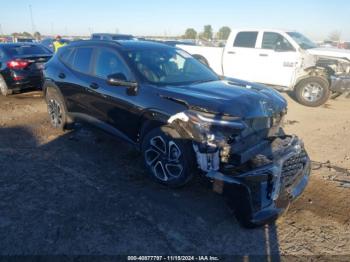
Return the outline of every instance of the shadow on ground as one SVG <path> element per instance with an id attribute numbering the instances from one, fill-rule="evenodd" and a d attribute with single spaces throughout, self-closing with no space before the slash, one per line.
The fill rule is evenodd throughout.
<path id="1" fill-rule="evenodd" d="M 65 133 L 48 143 L 40 145 L 31 130 L 21 127 L 0 129 L 0 235 L 3 236 L 0 242 L 1 254 L 34 254 L 38 255 L 55 254 L 80 255 L 84 254 L 103 255 L 187 254 L 254 255 L 274 254 L 279 258 L 279 245 L 275 226 L 272 225 L 252 230 L 243 229 L 237 222 L 222 198 L 212 193 L 205 180 L 199 179 L 191 185 L 179 190 L 168 189 L 149 180 L 142 165 L 139 153 L 124 143 L 90 127 L 82 126 L 76 130 Z"/>

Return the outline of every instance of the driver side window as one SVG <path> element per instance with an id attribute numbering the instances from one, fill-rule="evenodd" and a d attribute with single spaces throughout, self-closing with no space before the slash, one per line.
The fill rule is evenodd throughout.
<path id="1" fill-rule="evenodd" d="M 104 49 L 99 49 L 97 55 L 95 65 L 95 69 L 94 71 L 95 75 L 106 80 L 109 75 L 121 73 L 125 75 L 127 79 L 130 79 L 130 75 L 126 65 L 125 64 L 122 59 L 118 54 L 113 51 L 109 49 L 103 48 Z"/>
<path id="2" fill-rule="evenodd" d="M 262 47 L 262 49 L 266 49 L 282 51 L 295 51 L 294 47 L 290 44 L 288 40 L 284 38 L 281 34 L 272 32 L 265 32 L 263 36 Z"/>

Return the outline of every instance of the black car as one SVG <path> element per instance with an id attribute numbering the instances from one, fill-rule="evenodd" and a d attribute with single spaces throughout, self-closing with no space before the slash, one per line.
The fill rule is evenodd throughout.
<path id="1" fill-rule="evenodd" d="M 57 55 L 47 63 L 44 72 L 45 79 L 44 90 L 51 122 L 54 127 L 62 129 L 76 120 L 82 120 L 97 126 L 129 142 L 142 152 L 145 165 L 151 177 L 160 183 L 174 187 L 182 186 L 189 182 L 195 173 L 201 173 L 212 181 L 216 192 L 223 194 L 237 211 L 237 217 L 246 226 L 260 225 L 278 217 L 288 206 L 290 202 L 301 194 L 308 182 L 310 173 L 310 161 L 302 143 L 297 137 L 284 134 L 281 125 L 287 106 L 286 100 L 271 88 L 234 79 L 221 80 L 213 71 L 182 50 L 158 43 L 138 41 L 86 41 L 74 43 L 59 50 Z"/>
<path id="2" fill-rule="evenodd" d="M 0 93 L 5 96 L 28 88 L 41 88 L 42 84 L 42 69 L 44 64 L 51 58 L 52 54 L 49 50 L 37 44 L 29 43 L 11 43 L 7 44 L 0 44 Z"/>

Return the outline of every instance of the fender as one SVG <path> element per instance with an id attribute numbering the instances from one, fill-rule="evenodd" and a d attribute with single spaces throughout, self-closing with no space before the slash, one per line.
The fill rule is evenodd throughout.
<path id="1" fill-rule="evenodd" d="M 316 65 L 304 69 L 304 74 L 301 76 L 300 76 L 297 78 L 294 86 L 298 85 L 299 82 L 310 77 L 315 76 L 325 79 L 330 85 L 331 83 L 331 79 L 332 71 L 334 71 L 330 68 L 317 66 Z"/>

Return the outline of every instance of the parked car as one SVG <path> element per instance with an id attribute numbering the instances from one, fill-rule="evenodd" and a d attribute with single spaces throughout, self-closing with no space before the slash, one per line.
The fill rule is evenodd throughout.
<path id="1" fill-rule="evenodd" d="M 41 43 L 39 44 L 41 44 L 47 48 L 51 51 L 54 52 L 54 47 L 53 42 L 56 40 L 52 38 L 46 38 L 39 42 Z M 62 39 L 60 40 L 64 43 L 68 43 L 66 44 L 70 43 L 70 40 L 66 39 Z"/>
<path id="2" fill-rule="evenodd" d="M 267 87 L 235 79 L 222 80 L 210 69 L 181 49 L 153 42 L 133 41 L 86 41 L 73 43 L 59 50 L 57 55 L 47 63 L 44 72 L 45 77 L 44 92 L 52 125 L 56 128 L 63 129 L 75 121 L 85 121 L 123 139 L 141 151 L 147 171 L 153 179 L 163 184 L 174 187 L 182 186 L 190 181 L 195 173 L 202 173 L 214 182 L 216 192 L 224 194 L 237 211 L 238 219 L 246 226 L 260 225 L 278 217 L 288 206 L 291 201 L 301 194 L 308 182 L 310 173 L 310 161 L 301 140 L 296 137 L 284 134 L 281 125 L 287 106 L 286 100 L 276 91 Z"/>
<path id="3" fill-rule="evenodd" d="M 343 93 L 349 91 L 348 87 L 350 84 L 350 51 L 331 48 L 317 48 L 317 45 L 298 32 L 265 29 L 263 30 L 233 30 L 224 48 L 179 45 L 177 46 L 185 50 L 204 63 L 210 66 L 217 74 L 232 77 L 248 80 L 254 82 L 267 84 L 280 90 L 289 91 L 293 91 L 297 100 L 303 105 L 316 107 L 325 103 L 328 99 L 331 92 Z"/>
<path id="4" fill-rule="evenodd" d="M 127 40 L 136 40 L 138 39 L 131 35 L 122 34 L 118 34 L 100 33 L 93 33 L 91 37 L 92 40 L 110 40 L 114 41 Z"/>
<path id="5" fill-rule="evenodd" d="M 50 59 L 52 55 L 50 51 L 40 45 L 31 43 L 5 43 L 0 45 L 0 93 L 5 96 L 28 88 L 41 88 L 42 84 L 42 70 L 44 63 Z"/>
<path id="6" fill-rule="evenodd" d="M 16 43 L 35 43 L 36 41 L 35 39 L 28 37 L 13 37 L 13 42 Z"/>

